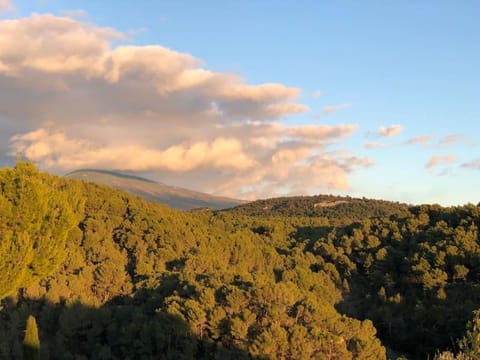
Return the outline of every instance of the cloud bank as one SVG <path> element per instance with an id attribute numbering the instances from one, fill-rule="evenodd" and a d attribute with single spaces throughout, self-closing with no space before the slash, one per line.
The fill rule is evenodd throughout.
<path id="1" fill-rule="evenodd" d="M 27 18 L 0 21 L 0 92 L 0 145 L 1 151 L 23 155 L 52 171 L 67 171 L 83 167 L 140 171 L 177 184 L 215 193 L 247 198 L 349 189 L 348 175 L 356 169 L 373 165 L 369 158 L 358 157 L 346 150 L 332 151 L 330 147 L 357 131 L 356 124 L 326 125 L 283 125 L 282 120 L 292 115 L 307 112 L 308 107 L 298 102 L 301 90 L 276 83 L 251 85 L 236 74 L 215 72 L 206 68 L 202 61 L 189 54 L 175 51 L 158 45 L 144 46 L 112 45 L 127 39 L 127 35 L 113 29 L 89 24 L 67 17 L 48 15 L 33 15 Z"/>

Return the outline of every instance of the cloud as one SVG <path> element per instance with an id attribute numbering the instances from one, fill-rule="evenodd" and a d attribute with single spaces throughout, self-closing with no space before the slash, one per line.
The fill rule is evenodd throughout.
<path id="1" fill-rule="evenodd" d="M 429 142 L 432 138 L 432 136 L 430 135 L 421 135 L 423 136 L 419 136 L 411 138 L 407 140 L 407 144 L 416 144 Z"/>
<path id="2" fill-rule="evenodd" d="M 403 127 L 401 125 L 395 124 L 388 127 L 382 127 L 384 126 L 379 127 L 378 132 L 377 130 L 377 135 L 383 137 L 392 137 L 398 135 L 403 129 Z"/>
<path id="3" fill-rule="evenodd" d="M 368 142 L 363 144 L 364 148 L 369 149 L 374 149 L 381 148 L 385 147 L 385 144 L 376 142 Z"/>
<path id="4" fill-rule="evenodd" d="M 318 90 L 316 91 L 315 91 L 312 93 L 312 97 L 315 98 L 321 98 L 319 97 L 323 96 L 323 92 Z"/>
<path id="5" fill-rule="evenodd" d="M 289 150 L 279 150 L 272 155 L 270 162 L 265 163 L 263 167 L 256 167 L 253 171 L 248 173 L 245 177 L 241 176 L 233 177 L 228 181 L 218 186 L 220 193 L 231 195 L 236 194 L 229 191 L 233 188 L 241 188 L 242 198 L 251 199 L 262 193 L 262 197 L 273 197 L 288 194 L 313 194 L 318 193 L 320 189 L 328 189 L 346 191 L 350 189 L 348 178 L 350 173 L 361 168 L 371 167 L 375 164 L 371 159 L 326 152 L 321 154 L 313 154 L 306 149 L 301 148 Z"/>
<path id="6" fill-rule="evenodd" d="M 448 165 L 454 163 L 458 161 L 458 157 L 456 155 L 452 154 L 448 154 L 446 155 L 433 155 L 426 165 L 425 166 L 426 169 L 432 169 L 441 165 Z"/>
<path id="7" fill-rule="evenodd" d="M 351 107 L 351 104 L 347 103 L 341 103 L 343 104 L 325 106 L 322 110 L 324 114 L 332 114 L 341 110 L 346 109 Z"/>
<path id="8" fill-rule="evenodd" d="M 480 158 L 479 158 L 472 160 L 472 161 L 461 164 L 461 167 L 466 168 L 477 170 L 480 170 Z"/>
<path id="9" fill-rule="evenodd" d="M 5 12 L 12 11 L 14 8 L 13 4 L 11 0 L 0 0 L 0 13 Z"/>
<path id="10" fill-rule="evenodd" d="M 71 18 L 80 19 L 85 18 L 88 14 L 86 10 L 82 9 L 72 9 L 68 10 L 63 10 L 61 11 L 61 15 Z"/>
<path id="11" fill-rule="evenodd" d="M 66 169 L 96 167 L 105 168 L 126 169 L 135 171 L 164 169 L 179 172 L 185 172 L 203 166 L 208 166 L 212 168 L 228 168 L 236 170 L 244 170 L 256 165 L 254 160 L 250 159 L 243 151 L 242 145 L 238 139 L 228 138 L 218 138 L 210 142 L 196 142 L 191 144 L 171 146 L 165 149 L 154 149 L 139 145 L 125 145 L 119 144 L 107 146 L 99 146 L 93 143 L 83 140 L 68 138 L 64 133 L 58 132 L 52 133 L 45 129 L 39 129 L 32 132 L 11 137 L 13 153 L 20 153 L 33 160 L 40 161 L 50 167 L 58 167 Z"/>
<path id="12" fill-rule="evenodd" d="M 237 74 L 217 73 L 201 67 L 202 62 L 189 54 L 177 52 L 160 46 L 119 46 L 111 49 L 111 40 L 127 39 L 125 35 L 109 28 L 97 27 L 68 18 L 49 15 L 34 15 L 29 18 L 0 21 L 0 41 L 2 48 L 0 55 L 0 85 L 16 89 L 0 105 L 1 112 L 8 106 L 9 115 L 24 118 L 52 106 L 60 101 L 68 101 L 75 112 L 77 106 L 69 92 L 75 92 L 80 100 L 91 103 L 92 113 L 124 113 L 126 107 L 131 111 L 137 109 L 183 117 L 192 113 L 208 112 L 214 102 L 220 112 L 228 119 L 248 119 L 271 120 L 280 117 L 307 111 L 308 107 L 295 101 L 300 96 L 300 90 L 279 84 L 248 85 Z M 9 104 L 12 99 L 25 94 L 26 90 L 40 101 L 32 101 L 27 108 L 14 114 Z M 81 112 L 88 111 L 82 107 Z"/>
<path id="13" fill-rule="evenodd" d="M 464 135 L 460 134 L 449 134 L 445 136 L 438 142 L 438 146 L 445 147 L 461 143 L 467 143 L 470 141 Z"/>
<path id="14" fill-rule="evenodd" d="M 372 159 L 358 157 L 347 151 L 332 152 L 330 146 L 342 147 L 342 141 L 359 130 L 356 124 L 326 125 L 287 125 L 281 120 L 289 116 L 308 111 L 308 107 L 298 102 L 301 90 L 277 83 L 249 84 L 236 74 L 215 72 L 209 69 L 197 57 L 157 45 L 141 46 L 112 45 L 127 40 L 129 36 L 114 29 L 88 24 L 65 16 L 33 15 L 27 18 L 0 21 L 0 93 L 0 147 L 8 144 L 10 154 L 23 154 L 45 169 L 60 172 L 86 167 L 137 171 L 168 183 L 236 197 L 261 197 L 279 194 L 301 194 L 348 189 L 350 173 L 373 165 Z"/>

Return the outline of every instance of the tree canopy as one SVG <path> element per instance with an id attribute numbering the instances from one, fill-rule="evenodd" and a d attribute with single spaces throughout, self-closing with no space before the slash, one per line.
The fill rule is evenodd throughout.
<path id="1" fill-rule="evenodd" d="M 328 212 L 311 213 L 310 204 L 319 203 L 320 199 L 297 198 L 281 200 L 282 208 L 296 209 L 288 214 L 283 211 L 261 212 L 256 204 L 227 211 L 177 211 L 110 188 L 39 173 L 31 163 L 19 163 L 15 168 L 0 170 L 0 268 L 5 275 L 0 281 L 2 304 L 0 328 L 0 357 L 21 358 L 24 325 L 31 312 L 36 317 L 42 342 L 40 358 L 131 359 L 135 358 L 198 359 L 385 359 L 403 355 L 413 359 L 423 359 L 452 347 L 451 339 L 467 338 L 463 351 L 473 348 L 472 332 L 476 325 L 465 326 L 480 305 L 480 256 L 478 236 L 480 208 L 472 205 L 450 208 L 431 205 L 411 207 L 402 204 L 356 199 L 348 209 L 348 198 L 323 197 L 323 202 L 337 202 L 328 206 Z M 278 203 L 274 200 L 261 203 L 263 208 Z"/>

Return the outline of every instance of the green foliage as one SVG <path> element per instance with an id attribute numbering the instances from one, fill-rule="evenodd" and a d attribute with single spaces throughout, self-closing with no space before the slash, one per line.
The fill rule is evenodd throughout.
<path id="1" fill-rule="evenodd" d="M 151 203 L 116 190 L 38 173 L 31 164 L 19 163 L 16 168 L 0 170 L 0 250 L 2 254 L 0 268 L 7 277 L 0 280 L 2 295 L 14 295 L 4 300 L 0 328 L 0 357 L 18 358 L 21 325 L 26 319 L 26 309 L 33 309 L 42 330 L 42 357 L 111 359 L 136 358 L 187 359 L 191 358 L 324 359 L 386 359 L 386 352 L 379 338 L 394 351 L 420 360 L 450 346 L 452 339 L 460 338 L 473 310 L 480 308 L 480 247 L 479 243 L 480 207 L 443 208 L 435 205 L 415 207 L 379 201 L 325 196 L 270 200 L 219 212 L 203 211 L 181 212 Z M 476 325 L 471 325 L 463 352 L 474 348 Z"/>
<path id="2" fill-rule="evenodd" d="M 65 242 L 69 232 L 77 222 L 74 211 L 79 209 L 80 205 L 75 186 L 70 186 L 66 191 L 66 182 L 58 178 L 39 174 L 32 164 L 20 162 L 12 169 L 6 169 L 0 170 L 0 271 L 3 275 L 0 279 L 0 299 L 10 294 L 18 288 L 27 286 L 50 274 L 63 260 L 65 256 Z"/>
<path id="3" fill-rule="evenodd" d="M 317 195 L 313 196 L 284 197 L 255 201 L 239 206 L 232 210 L 234 213 L 252 216 L 270 217 L 274 216 L 295 217 L 321 217 L 326 218 L 336 223 L 349 223 L 353 221 L 360 221 L 367 218 L 387 216 L 403 212 L 409 207 L 405 204 L 379 200 L 362 199 L 329 195 Z"/>
<path id="4" fill-rule="evenodd" d="M 76 228 L 68 232 L 63 265 L 22 291 L 21 295 L 3 310 L 8 319 L 3 330 L 15 334 L 14 317 L 25 303 L 36 309 L 43 333 L 42 352 L 53 358 L 84 356 L 94 358 L 219 358 L 269 357 L 278 358 L 325 358 L 328 354 L 339 359 L 361 357 L 369 352 L 379 359 L 385 358 L 385 352 L 371 325 L 339 314 L 333 305 L 341 299 L 341 289 L 331 280 L 334 273 L 340 285 L 344 285 L 334 266 L 327 272 L 316 268 L 318 259 L 305 250 L 305 246 L 289 236 L 298 225 L 276 220 L 258 223 L 255 218 L 227 212 L 179 212 L 147 202 L 122 192 L 91 184 L 68 181 L 63 183 L 66 194 L 75 194 L 80 210 L 71 211 L 82 215 Z M 54 184 L 58 179 L 40 173 L 39 184 Z M 5 351 L 11 356 L 16 353 L 12 342 Z M 43 254 L 33 253 L 30 263 Z M 254 230 L 263 226 L 267 231 Z"/>

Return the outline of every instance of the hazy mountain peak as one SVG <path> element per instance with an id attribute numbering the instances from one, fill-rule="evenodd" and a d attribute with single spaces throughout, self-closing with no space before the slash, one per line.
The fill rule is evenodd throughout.
<path id="1" fill-rule="evenodd" d="M 148 200 L 167 205 L 173 208 L 184 210 L 205 207 L 215 209 L 224 209 L 236 206 L 245 202 L 240 200 L 217 196 L 178 187 L 168 185 L 148 179 L 120 172 L 100 169 L 79 169 L 65 175 L 65 177 L 104 185 L 125 191 L 136 195 Z"/>

